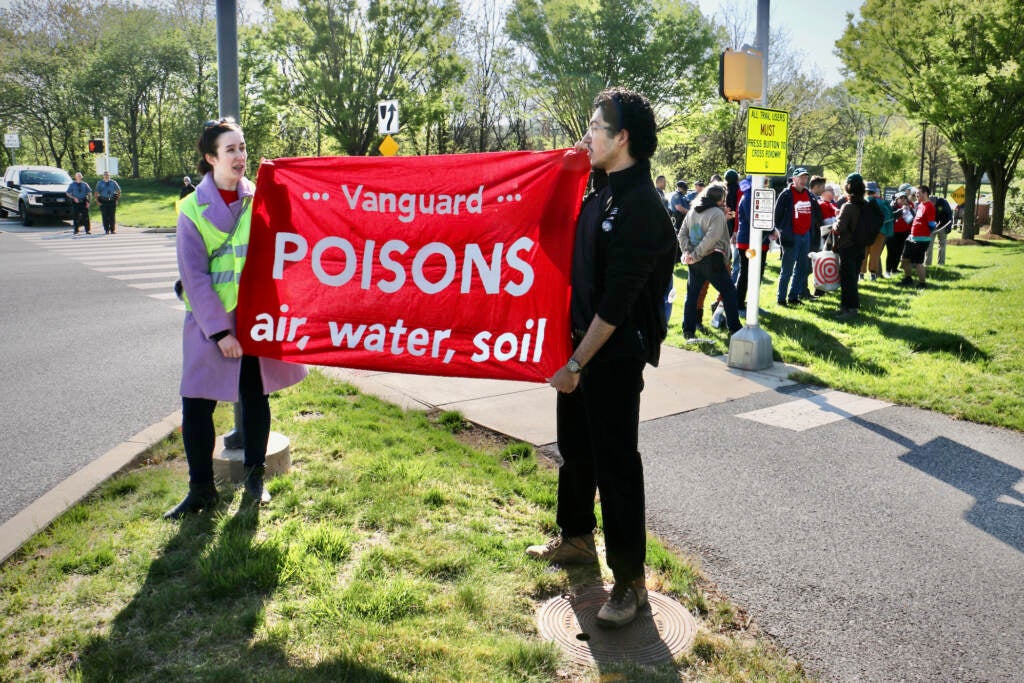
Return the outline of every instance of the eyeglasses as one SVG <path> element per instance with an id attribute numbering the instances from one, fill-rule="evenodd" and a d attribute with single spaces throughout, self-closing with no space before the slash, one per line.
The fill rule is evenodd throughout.
<path id="1" fill-rule="evenodd" d="M 614 127 L 610 125 L 603 125 L 595 123 L 591 123 L 589 126 L 589 131 L 592 136 L 596 135 L 598 131 L 603 130 L 613 131 Z"/>

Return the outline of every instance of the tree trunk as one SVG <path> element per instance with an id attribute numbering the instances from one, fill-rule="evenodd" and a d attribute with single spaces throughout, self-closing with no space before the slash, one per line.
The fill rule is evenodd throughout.
<path id="1" fill-rule="evenodd" d="M 1002 235 L 1005 211 L 1005 202 L 1007 189 L 1010 179 L 1002 160 L 996 160 L 986 165 L 992 191 L 990 206 L 990 232 L 995 235 Z"/>
<path id="2" fill-rule="evenodd" d="M 965 199 L 962 212 L 963 228 L 963 236 L 965 240 L 973 239 L 977 234 L 977 228 L 975 224 L 975 218 L 976 196 L 983 170 L 978 164 L 961 159 L 960 164 L 965 180 Z"/>

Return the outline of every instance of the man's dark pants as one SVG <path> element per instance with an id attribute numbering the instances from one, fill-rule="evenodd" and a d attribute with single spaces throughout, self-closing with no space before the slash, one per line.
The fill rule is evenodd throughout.
<path id="1" fill-rule="evenodd" d="M 85 232 L 90 234 L 91 228 L 89 214 L 88 204 L 81 202 L 73 204 L 73 231 L 77 234 L 80 225 L 84 226 Z"/>
<path id="2" fill-rule="evenodd" d="M 564 462 L 559 471 L 557 524 L 566 538 L 590 533 L 597 524 L 594 509 L 595 492 L 599 490 L 606 546 L 607 562 L 617 581 L 629 581 L 643 576 L 646 553 L 645 503 L 642 461 L 638 449 L 638 432 L 640 397 L 643 386 L 643 359 L 621 359 L 607 362 L 592 362 L 584 369 L 578 389 L 571 394 L 559 393 L 557 399 L 557 426 L 559 451 Z"/>
<path id="3" fill-rule="evenodd" d="M 115 215 L 117 204 L 113 199 L 106 202 L 100 202 L 100 207 L 104 232 L 114 232 L 116 227 L 115 222 Z"/>

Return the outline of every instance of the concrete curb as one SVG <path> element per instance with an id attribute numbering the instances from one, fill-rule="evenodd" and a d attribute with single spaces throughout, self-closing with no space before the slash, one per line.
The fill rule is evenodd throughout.
<path id="1" fill-rule="evenodd" d="M 169 435 L 181 426 L 181 411 L 176 411 L 160 421 L 142 430 L 52 488 L 0 527 L 0 565 L 4 562 L 34 535 L 44 529 L 55 519 L 84 498 L 109 478 L 139 462 L 145 451 Z"/>

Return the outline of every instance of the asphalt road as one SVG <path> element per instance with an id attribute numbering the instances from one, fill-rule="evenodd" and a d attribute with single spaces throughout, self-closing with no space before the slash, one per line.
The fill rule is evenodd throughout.
<path id="1" fill-rule="evenodd" d="M 56 484 L 129 437 L 181 407 L 177 391 L 180 372 L 180 330 L 183 313 L 173 307 L 177 302 L 151 298 L 153 292 L 168 292 L 175 278 L 158 274 L 175 269 L 173 234 L 104 234 L 73 238 L 67 225 L 24 229 L 14 220 L 0 218 L 0 420 L 0 523 L 5 522 Z M 130 270 L 99 272 L 99 268 L 127 268 L 147 266 L 137 274 L 144 279 L 114 279 L 113 275 L 132 275 Z M 139 289 L 148 273 L 153 274 L 152 289 Z"/>
<path id="2" fill-rule="evenodd" d="M 780 424 L 806 407 L 815 390 L 795 386 L 644 423 L 641 428 L 650 529 L 664 540 L 698 558 L 707 575 L 822 681 L 1024 681 L 1024 437 L 1018 433 L 957 421 L 928 411 L 889 406 L 797 432 Z M 762 423 L 741 415 L 782 405 Z"/>

